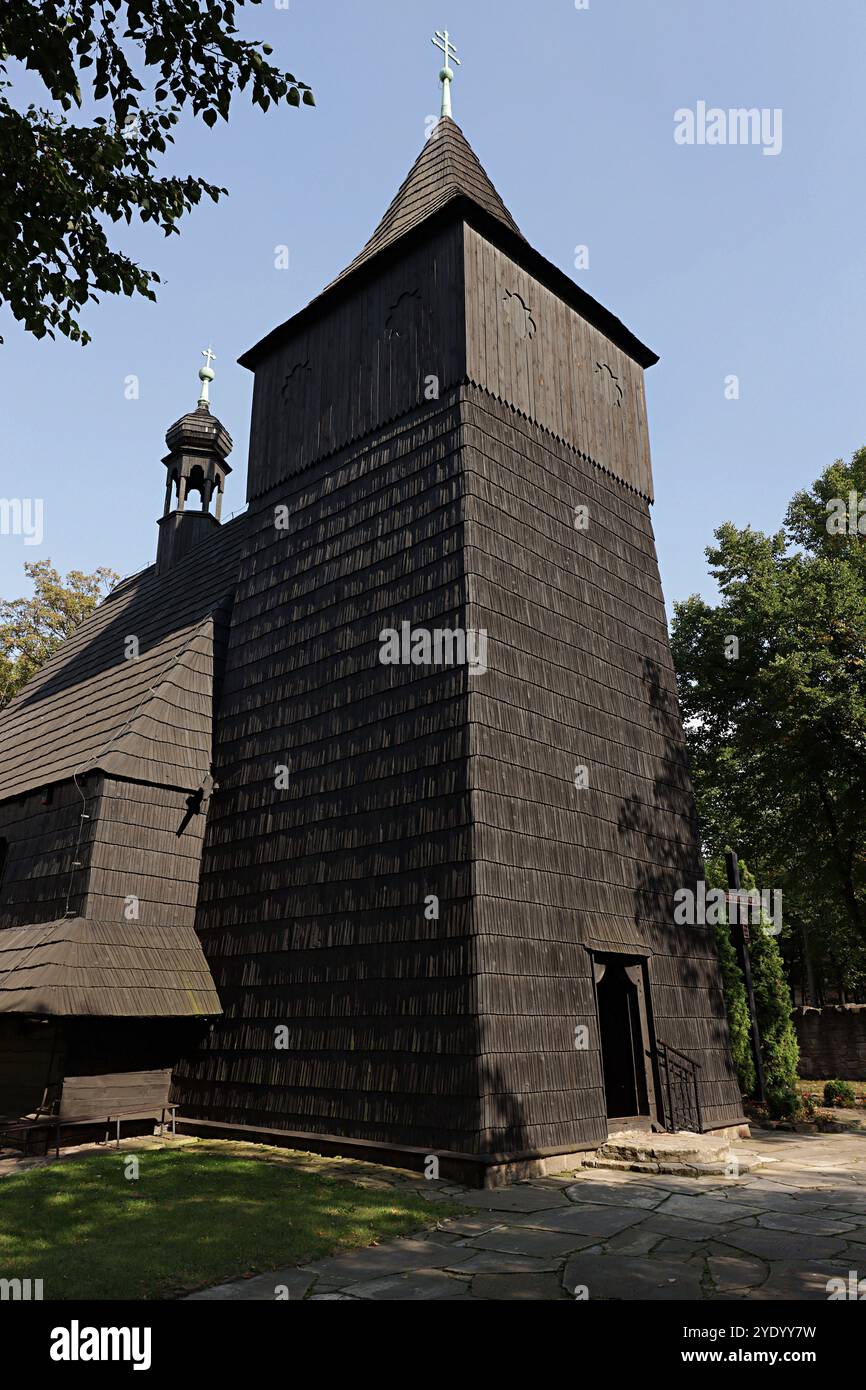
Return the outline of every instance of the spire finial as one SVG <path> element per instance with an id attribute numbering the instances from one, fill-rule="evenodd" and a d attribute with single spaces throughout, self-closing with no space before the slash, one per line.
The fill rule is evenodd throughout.
<path id="1" fill-rule="evenodd" d="M 451 83 L 455 74 L 450 66 L 451 60 L 458 65 L 461 64 L 447 30 L 437 31 L 432 40 L 433 44 L 444 53 L 444 64 L 440 71 L 439 76 L 442 86 L 442 100 L 440 117 L 451 117 Z"/>
<path id="2" fill-rule="evenodd" d="M 202 384 L 201 393 L 197 404 L 209 406 L 209 384 L 214 378 L 215 374 L 210 364 L 216 357 L 209 346 L 207 350 L 202 350 L 201 354 L 205 359 L 205 365 L 200 368 L 198 374 Z"/>

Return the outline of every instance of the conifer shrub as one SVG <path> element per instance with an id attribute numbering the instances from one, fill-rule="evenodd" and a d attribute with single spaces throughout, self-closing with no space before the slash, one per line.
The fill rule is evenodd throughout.
<path id="1" fill-rule="evenodd" d="M 737 959 L 736 951 L 730 937 L 730 929 L 725 923 L 715 927 L 715 932 L 732 1055 L 737 1075 L 740 1091 L 743 1096 L 750 1096 L 755 1088 L 756 1076 L 751 1043 L 751 1028 L 745 984 Z"/>
<path id="2" fill-rule="evenodd" d="M 795 1117 L 801 1109 L 798 1081 L 799 1048 L 792 1018 L 792 1000 L 777 939 L 765 926 L 755 926 L 749 944 L 753 983 L 769 1113 L 775 1118 Z"/>

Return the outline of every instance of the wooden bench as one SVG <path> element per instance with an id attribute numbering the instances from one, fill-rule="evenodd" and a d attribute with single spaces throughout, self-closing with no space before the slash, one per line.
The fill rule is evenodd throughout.
<path id="1" fill-rule="evenodd" d="M 172 1134 L 175 1133 L 176 1106 L 170 1104 L 168 1099 L 171 1080 L 171 1068 L 159 1070 L 89 1076 L 66 1076 L 58 1099 L 51 1102 L 51 1113 L 43 1114 L 42 1107 L 30 1117 L 0 1126 L 2 1134 L 25 1133 L 35 1129 L 54 1127 L 55 1134 L 55 1152 L 59 1156 L 61 1131 L 65 1127 L 103 1122 L 116 1125 L 116 1142 L 119 1147 L 122 1120 L 154 1118 L 164 1130 L 167 1111 L 171 1117 Z"/>
<path id="2" fill-rule="evenodd" d="M 175 1130 L 175 1106 L 169 1104 L 168 1098 L 171 1081 L 171 1068 L 161 1070 L 64 1078 L 57 1119 L 56 1149 L 59 1154 L 60 1129 L 65 1125 L 92 1122 L 104 1119 L 108 1124 L 116 1123 L 116 1142 L 119 1147 L 121 1120 L 155 1118 L 164 1130 L 166 1110 L 171 1112 L 172 1134 Z"/>

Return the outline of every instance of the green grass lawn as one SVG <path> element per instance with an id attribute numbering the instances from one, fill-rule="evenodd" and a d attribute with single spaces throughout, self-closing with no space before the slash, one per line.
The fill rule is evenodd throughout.
<path id="1" fill-rule="evenodd" d="M 171 1297 L 225 1279 L 298 1263 L 428 1227 L 456 1208 L 430 1204 L 410 1190 L 369 1188 L 316 1171 L 315 1164 L 292 1166 L 284 1151 L 262 1148 L 238 1154 L 207 1141 L 202 1144 L 88 1155 L 0 1178 L 0 1278 L 42 1278 L 45 1298 L 146 1299 Z M 131 1156 L 139 1160 L 138 1180 L 123 1176 Z"/>

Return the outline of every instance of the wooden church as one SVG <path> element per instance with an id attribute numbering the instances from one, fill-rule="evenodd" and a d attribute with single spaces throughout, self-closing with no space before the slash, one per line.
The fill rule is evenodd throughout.
<path id="1" fill-rule="evenodd" d="M 121 584 L 0 715 L 0 1117 L 34 1113 L 72 1077 L 171 1068 L 180 1121 L 190 1132 L 244 1135 L 419 1166 L 428 1154 L 475 1176 L 554 1168 L 628 1125 L 718 1130 L 743 1123 L 711 928 L 674 926 L 674 893 L 703 874 L 650 517 L 653 493 L 643 376 L 656 354 L 526 241 L 450 112 L 450 69 L 445 62 L 443 115 L 365 248 L 319 296 L 240 359 L 255 374 L 246 512 L 220 525 L 231 438 L 208 407 L 209 357 L 198 407 L 167 431 L 165 506 L 155 565 Z"/>

